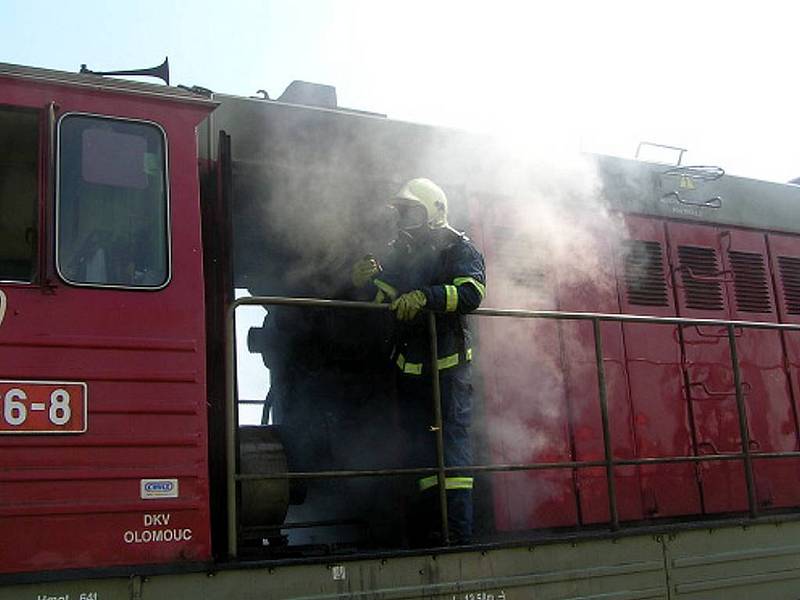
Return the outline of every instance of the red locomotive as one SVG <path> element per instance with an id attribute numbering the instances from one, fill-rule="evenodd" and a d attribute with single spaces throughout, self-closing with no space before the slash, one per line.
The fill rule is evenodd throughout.
<path id="1" fill-rule="evenodd" d="M 474 323 L 479 418 L 475 421 L 477 545 L 499 548 L 545 539 L 647 527 L 668 532 L 709 520 L 755 518 L 764 513 L 790 520 L 800 505 L 798 414 L 800 333 L 785 325 L 800 325 L 800 224 L 796 217 L 798 187 L 732 177 L 715 168 L 662 165 L 604 157 L 586 157 L 579 169 L 557 176 L 480 136 L 407 123 L 337 106 L 333 88 L 295 83 L 276 101 L 0 64 L 0 572 L 11 583 L 33 581 L 44 571 L 70 577 L 216 568 L 256 561 L 330 561 L 342 556 L 394 555 L 406 545 L 396 449 L 401 446 L 386 339 L 379 335 L 384 314 L 348 305 L 339 285 L 350 263 L 390 240 L 383 201 L 405 178 L 428 175 L 449 191 L 453 224 L 468 233 L 487 258 L 487 297 Z M 250 332 L 250 350 L 262 355 L 270 388 L 262 425 L 241 426 L 225 391 L 236 384 L 225 370 L 226 318 L 237 288 L 269 299 L 263 326 Z M 649 316 L 668 320 L 594 319 L 530 318 L 536 310 Z M 286 298 L 334 298 L 342 304 L 293 303 Z M 571 178 L 584 176 L 598 183 L 595 189 Z M 490 309 L 521 309 L 517 317 Z"/>

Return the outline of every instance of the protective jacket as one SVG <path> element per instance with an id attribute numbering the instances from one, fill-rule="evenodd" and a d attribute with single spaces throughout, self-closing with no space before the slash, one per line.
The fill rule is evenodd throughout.
<path id="1" fill-rule="evenodd" d="M 434 229 L 421 241 L 402 235 L 392 243 L 388 257 L 384 260 L 383 271 L 373 280 L 377 301 L 392 301 L 402 294 L 415 290 L 421 290 L 427 299 L 425 308 L 436 312 L 438 356 L 437 365 L 440 370 L 446 370 L 472 360 L 470 336 L 464 315 L 476 309 L 480 304 L 485 294 L 486 277 L 483 257 L 467 236 L 448 227 Z M 430 374 L 430 343 L 428 323 L 424 312 L 411 321 L 397 324 L 394 359 L 401 372 L 408 375 Z"/>

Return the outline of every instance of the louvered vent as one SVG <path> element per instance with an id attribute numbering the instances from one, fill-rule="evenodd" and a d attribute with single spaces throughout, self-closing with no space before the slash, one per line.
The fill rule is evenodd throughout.
<path id="1" fill-rule="evenodd" d="M 713 248 L 692 246 L 679 246 L 678 250 L 680 266 L 683 273 L 682 278 L 686 304 L 689 308 L 705 310 L 722 310 L 724 306 L 721 283 L 721 277 L 717 255 Z"/>
<path id="2" fill-rule="evenodd" d="M 626 252 L 624 258 L 624 275 L 627 292 L 628 303 L 632 305 L 661 306 L 668 306 L 667 286 L 664 277 L 662 248 L 659 242 L 634 240 L 625 243 Z"/>
<path id="3" fill-rule="evenodd" d="M 767 272 L 764 257 L 760 254 L 730 250 L 729 256 L 734 276 L 734 287 L 737 307 L 739 311 L 746 312 L 767 313 L 772 311 Z"/>
<path id="4" fill-rule="evenodd" d="M 787 313 L 795 315 L 800 315 L 800 258 L 780 256 L 778 258 L 779 268 L 783 286 L 783 290 Z"/>

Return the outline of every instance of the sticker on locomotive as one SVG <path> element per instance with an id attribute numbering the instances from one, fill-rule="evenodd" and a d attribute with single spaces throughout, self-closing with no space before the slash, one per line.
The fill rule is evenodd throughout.
<path id="1" fill-rule="evenodd" d="M 0 401 L 2 405 L 0 413 L 0 434 L 43 434 L 62 433 L 77 434 L 87 432 L 87 387 L 85 383 L 78 382 L 18 381 L 0 380 Z"/>
<path id="2" fill-rule="evenodd" d="M 140 495 L 141 499 L 172 498 L 179 498 L 179 491 L 178 478 L 173 479 L 140 479 Z"/>

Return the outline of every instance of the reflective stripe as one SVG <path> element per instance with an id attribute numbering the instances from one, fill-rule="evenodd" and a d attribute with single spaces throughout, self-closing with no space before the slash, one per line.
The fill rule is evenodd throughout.
<path id="1" fill-rule="evenodd" d="M 458 277 L 453 280 L 453 285 L 458 286 L 468 283 L 472 284 L 477 290 L 482 298 L 484 298 L 486 290 L 485 285 L 481 283 L 472 277 Z"/>
<path id="2" fill-rule="evenodd" d="M 374 285 L 388 297 L 393 300 L 398 297 L 398 292 L 394 287 L 387 283 L 377 278 L 373 280 Z"/>
<path id="3" fill-rule="evenodd" d="M 445 477 L 445 490 L 466 489 L 473 489 L 473 477 Z M 419 490 L 421 492 L 434 487 L 438 486 L 438 477 L 436 475 L 424 478 L 418 480 Z"/>
<path id="4" fill-rule="evenodd" d="M 399 354 L 396 361 L 397 366 L 404 372 L 409 374 L 422 375 L 422 363 L 410 363 L 406 362 L 405 357 L 401 354 Z"/>
<path id="5" fill-rule="evenodd" d="M 453 312 L 456 310 L 458 302 L 458 293 L 456 287 L 451 285 L 445 285 L 446 299 L 446 303 L 445 312 Z"/>
<path id="6" fill-rule="evenodd" d="M 438 359 L 437 364 L 439 370 L 444 370 L 458 365 L 459 361 L 459 356 L 457 353 L 443 358 Z"/>
<path id="7" fill-rule="evenodd" d="M 401 353 L 397 355 L 396 364 L 401 371 L 408 374 L 421 375 L 423 371 L 423 363 L 413 363 L 407 362 L 403 354 Z M 445 370 L 457 366 L 460 362 L 459 354 L 457 353 L 438 359 L 437 364 L 438 370 Z M 467 362 L 471 361 L 473 356 L 472 349 L 470 348 L 465 351 L 465 359 Z"/>

